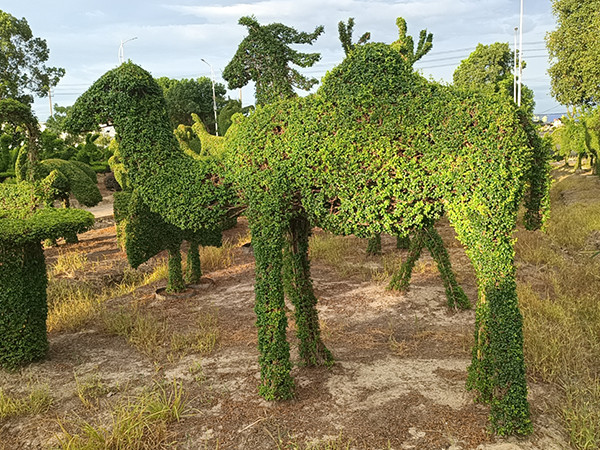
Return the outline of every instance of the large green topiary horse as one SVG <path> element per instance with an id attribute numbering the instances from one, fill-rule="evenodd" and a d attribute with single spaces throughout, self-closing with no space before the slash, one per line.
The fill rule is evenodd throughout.
<path id="1" fill-rule="evenodd" d="M 261 369 L 260 393 L 269 400 L 293 397 L 293 382 L 286 334 L 285 291 L 294 304 L 302 360 L 309 365 L 332 363 L 331 355 L 321 339 L 307 253 L 310 228 L 315 225 L 339 234 L 355 234 L 366 238 L 382 231 L 397 235 L 430 227 L 445 211 L 475 268 L 479 290 L 473 360 L 469 370 L 469 386 L 479 392 L 480 399 L 490 403 L 492 425 L 499 434 L 531 432 L 522 346 L 522 322 L 516 293 L 513 238 L 518 206 L 527 187 L 528 225 L 540 226 L 547 200 L 548 176 L 547 153 L 530 126 L 507 98 L 476 96 L 428 81 L 415 73 L 401 52 L 402 39 L 390 45 L 375 43 L 355 47 L 339 66 L 327 74 L 317 94 L 260 107 L 248 118 L 237 117 L 225 138 L 225 162 L 198 161 L 182 153 L 174 139 L 160 90 L 148 73 L 128 62 L 104 75 L 76 103 L 70 125 L 79 129 L 110 120 L 121 138 L 121 152 L 132 182 L 150 208 L 180 227 L 211 227 L 223 222 L 234 199 L 231 185 L 246 206 L 256 260 L 256 307 Z"/>

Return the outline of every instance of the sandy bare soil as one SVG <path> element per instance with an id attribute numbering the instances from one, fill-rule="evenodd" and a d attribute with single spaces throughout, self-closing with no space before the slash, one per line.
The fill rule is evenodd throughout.
<path id="1" fill-rule="evenodd" d="M 142 311 L 151 312 L 177 328 L 189 327 L 205 312 L 217 315 L 219 333 L 216 348 L 208 355 L 190 354 L 181 358 L 166 358 L 164 354 L 144 355 L 122 338 L 105 333 L 97 321 L 91 321 L 82 331 L 51 333 L 48 359 L 14 373 L 0 372 L 0 388 L 13 393 L 25 392 L 32 382 L 49 386 L 53 401 L 49 411 L 41 415 L 0 420 L 0 449 L 52 448 L 60 431 L 59 420 L 109 421 L 107 406 L 160 380 L 177 380 L 183 384 L 191 413 L 170 427 L 179 448 L 263 449 L 304 447 L 332 440 L 342 444 L 325 448 L 396 449 L 569 449 L 568 441 L 545 401 L 553 394 L 548 386 L 530 383 L 530 395 L 535 433 L 526 439 L 498 439 L 487 432 L 487 407 L 473 403 L 473 394 L 465 390 L 466 371 L 470 358 L 475 312 L 448 310 L 443 287 L 432 259 L 425 251 L 416 268 L 410 292 L 403 295 L 386 290 L 387 280 L 375 280 L 363 269 L 376 270 L 384 266 L 382 257 L 363 258 L 366 243 L 351 236 L 356 242 L 356 273 L 342 276 L 337 268 L 314 260 L 312 270 L 325 343 L 337 359 L 333 368 L 308 368 L 295 365 L 296 399 L 284 402 L 266 402 L 256 394 L 259 374 L 253 291 L 254 264 L 251 248 L 236 248 L 233 266 L 206 274 L 214 282 L 189 297 L 157 299 L 154 292 L 164 281 L 138 289 L 134 294 L 109 300 L 107 306 L 114 309 L 135 303 Z M 46 250 L 49 265 L 60 251 L 75 250 L 86 253 L 89 261 L 99 261 L 90 272 L 76 275 L 109 280 L 125 268 L 124 254 L 117 248 L 113 226 L 85 233 L 79 244 Z M 447 223 L 438 227 L 449 249 L 457 277 L 472 302 L 476 299 L 475 279 L 470 264 Z M 108 391 L 93 408 L 84 406 L 76 393 L 76 379 L 99 379 Z M 289 333 L 293 361 L 298 362 L 292 310 L 289 304 Z M 383 236 L 384 254 L 406 255 L 405 251 L 395 250 L 393 237 Z M 247 233 L 243 219 L 236 229 L 227 232 L 230 238 Z"/>

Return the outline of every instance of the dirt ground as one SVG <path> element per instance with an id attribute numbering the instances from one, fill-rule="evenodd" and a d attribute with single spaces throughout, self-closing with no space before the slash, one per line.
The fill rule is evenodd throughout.
<path id="1" fill-rule="evenodd" d="M 105 406 L 158 380 L 179 380 L 186 393 L 191 413 L 169 427 L 181 449 L 248 449 L 303 448 L 316 443 L 325 448 L 390 449 L 569 449 L 568 440 L 546 402 L 553 394 L 547 385 L 529 383 L 530 397 L 535 433 L 526 439 L 498 439 L 487 432 L 488 407 L 473 402 L 473 394 L 464 389 L 474 326 L 474 311 L 454 311 L 447 309 L 443 286 L 432 259 L 426 251 L 417 265 L 409 293 L 403 294 L 386 290 L 387 280 L 375 280 L 362 270 L 344 276 L 331 265 L 313 260 L 312 271 L 324 340 L 337 362 L 330 368 L 307 368 L 295 364 L 296 399 L 283 402 L 265 402 L 257 393 L 259 375 L 253 287 L 254 263 L 250 247 L 234 248 L 234 263 L 230 267 L 204 274 L 214 282 L 187 298 L 156 298 L 155 291 L 165 280 L 142 288 L 129 295 L 107 301 L 108 308 L 135 303 L 143 310 L 156 313 L 178 327 L 190 326 L 198 316 L 209 310 L 217 315 L 219 335 L 215 349 L 208 355 L 191 354 L 178 359 L 140 353 L 122 337 L 107 334 L 95 320 L 78 332 L 49 333 L 50 349 L 47 359 L 16 372 L 0 372 L 0 389 L 19 394 L 33 382 L 48 385 L 54 402 L 45 414 L 0 420 L 0 449 L 53 448 L 64 420 L 109 420 Z M 125 255 L 117 248 L 114 226 L 106 226 L 81 235 L 81 243 L 47 250 L 47 263 L 51 265 L 60 251 L 85 252 L 89 261 L 103 262 L 93 266 L 93 270 L 76 276 L 110 280 L 125 268 Z M 447 223 L 441 222 L 439 229 L 447 245 L 457 277 L 472 302 L 476 299 L 475 280 L 471 266 Z M 76 379 L 97 378 L 109 389 L 94 408 L 84 406 L 77 395 Z M 382 256 L 364 258 L 365 241 L 350 237 L 356 241 L 356 264 L 379 270 L 384 265 Z M 406 250 L 396 250 L 394 237 L 383 236 L 384 255 L 406 255 Z M 294 363 L 298 363 L 292 311 L 290 305 L 288 334 Z M 231 240 L 248 232 L 243 218 L 236 228 L 226 233 Z M 324 446 L 327 441 L 337 442 L 339 446 Z"/>

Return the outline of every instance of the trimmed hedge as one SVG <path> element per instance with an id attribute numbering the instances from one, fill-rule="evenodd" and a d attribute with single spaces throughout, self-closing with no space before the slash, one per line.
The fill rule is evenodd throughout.
<path id="1" fill-rule="evenodd" d="M 85 206 L 91 207 L 96 205 L 102 201 L 102 196 L 97 186 L 96 174 L 90 167 L 82 163 L 75 161 L 69 161 L 57 159 L 50 159 L 40 162 L 40 177 L 46 177 L 52 170 L 57 170 L 63 174 L 69 181 L 70 189 L 71 192 L 78 202 Z"/>

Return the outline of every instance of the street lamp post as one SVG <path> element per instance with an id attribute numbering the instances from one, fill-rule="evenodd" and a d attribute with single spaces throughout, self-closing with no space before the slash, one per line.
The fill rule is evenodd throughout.
<path id="1" fill-rule="evenodd" d="M 523 68 L 522 64 L 523 52 L 523 6 L 524 0 L 521 0 L 520 5 L 520 14 L 519 33 L 520 37 L 519 38 L 519 59 L 518 63 L 519 79 L 518 81 L 517 104 L 520 108 L 521 104 L 522 88 L 522 74 Z"/>
<path id="2" fill-rule="evenodd" d="M 517 45 L 517 41 L 518 27 L 514 27 L 514 58 L 513 81 L 513 98 L 515 103 L 517 103 L 517 62 L 518 56 Z"/>
<path id="3" fill-rule="evenodd" d="M 211 73 L 212 92 L 213 100 L 213 106 L 215 125 L 215 130 L 216 136 L 219 136 L 218 132 L 217 113 L 216 100 L 215 89 L 214 74 L 213 70 L 212 65 L 202 58 L 201 57 L 201 61 L 208 65 L 210 69 Z"/>
<path id="4" fill-rule="evenodd" d="M 122 64 L 124 61 L 124 44 L 130 41 L 137 39 L 137 37 L 133 37 L 124 41 L 122 39 L 121 41 L 118 55 L 119 59 L 119 63 Z"/>

